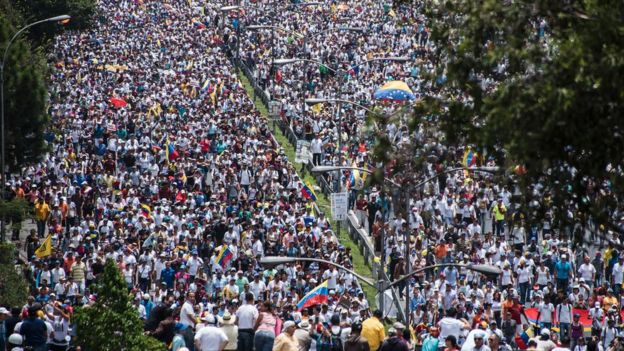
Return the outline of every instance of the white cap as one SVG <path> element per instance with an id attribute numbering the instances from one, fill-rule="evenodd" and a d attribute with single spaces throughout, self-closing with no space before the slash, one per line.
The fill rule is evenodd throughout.
<path id="1" fill-rule="evenodd" d="M 4 307 L 0 307 L 0 314 L 2 314 L 6 315 L 10 314 L 10 311 L 8 310 Z"/>
<path id="2" fill-rule="evenodd" d="M 17 333 L 14 333 L 10 335 L 7 341 L 11 344 L 14 345 L 22 345 L 23 341 L 23 336 Z"/>
<path id="3" fill-rule="evenodd" d="M 209 314 L 202 317 L 201 320 L 204 321 L 208 324 L 216 324 L 216 320 L 214 316 L 215 315 Z"/>
<path id="4" fill-rule="evenodd" d="M 550 336 L 550 330 L 546 328 L 543 328 L 540 333 L 540 335 Z"/>

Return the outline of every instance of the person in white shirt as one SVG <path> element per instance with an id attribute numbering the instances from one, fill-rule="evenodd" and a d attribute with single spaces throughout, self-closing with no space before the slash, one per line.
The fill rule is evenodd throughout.
<path id="1" fill-rule="evenodd" d="M 555 308 L 548 298 L 547 298 L 539 302 L 537 307 L 539 315 L 539 322 L 543 328 L 551 329 L 553 320 L 553 315 Z M 539 299 L 541 300 L 541 294 Z"/>
<path id="2" fill-rule="evenodd" d="M 456 311 L 453 307 L 447 310 L 447 316 L 443 318 L 438 322 L 438 326 L 440 329 L 439 342 L 438 347 L 445 347 L 445 340 L 447 336 L 452 335 L 460 335 L 463 329 L 470 329 L 470 324 L 465 320 L 456 318 Z"/>
<path id="3" fill-rule="evenodd" d="M 594 266 L 590 261 L 589 257 L 585 256 L 583 259 L 584 262 L 580 266 L 578 270 L 579 275 L 584 279 L 586 284 L 590 286 L 590 289 L 593 285 L 593 281 L 594 283 L 595 279 L 596 270 Z"/>
<path id="4" fill-rule="evenodd" d="M 619 261 L 613 266 L 612 271 L 612 289 L 614 290 L 614 294 L 617 296 L 619 295 L 624 278 L 624 257 L 621 257 Z"/>
<path id="5" fill-rule="evenodd" d="M 180 313 L 180 317 L 179 322 L 186 325 L 190 327 L 194 327 L 196 318 L 194 309 L 195 295 L 193 292 L 188 293 L 187 298 L 182 306 Z"/>
<path id="6" fill-rule="evenodd" d="M 190 282 L 194 281 L 195 277 L 196 276 L 199 269 L 203 264 L 203 260 L 202 259 L 198 257 L 198 253 L 197 250 L 193 250 L 192 253 L 192 257 L 189 258 L 186 265 L 189 267 Z"/>
<path id="7" fill-rule="evenodd" d="M 618 330 L 615 326 L 615 320 L 611 318 L 608 318 L 606 327 L 603 329 L 600 338 L 602 340 L 602 344 L 603 350 L 608 350 L 610 345 L 615 338 L 620 335 L 619 334 Z"/>
<path id="8" fill-rule="evenodd" d="M 266 285 L 264 281 L 260 280 L 260 276 L 258 273 L 254 274 L 254 279 L 253 281 L 249 283 L 251 292 L 253 293 L 254 297 L 259 298 L 257 299 L 261 300 L 261 298 L 264 294 L 266 290 Z"/>
<path id="9" fill-rule="evenodd" d="M 531 269 L 526 263 L 524 259 L 521 259 L 518 267 L 516 271 L 518 275 L 518 288 L 520 295 L 520 303 L 523 304 L 527 301 L 529 290 L 531 274 Z"/>
<path id="10" fill-rule="evenodd" d="M 49 343 L 51 350 L 59 350 L 66 349 L 69 343 L 66 338 L 69 334 L 69 325 L 70 315 L 63 310 L 58 302 L 53 305 L 53 313 L 47 315 L 47 320 L 52 326 L 53 332 L 53 336 Z"/>
<path id="11" fill-rule="evenodd" d="M 197 331 L 194 338 L 195 346 L 195 350 L 200 351 L 223 351 L 228 342 L 228 338 L 224 332 L 224 331 L 216 327 L 216 318 L 212 315 L 207 315 L 201 318 L 205 323 L 204 327 Z"/>
<path id="12" fill-rule="evenodd" d="M 556 307 L 557 318 L 559 322 L 560 328 L 560 339 L 564 339 L 564 336 L 570 337 L 570 328 L 572 321 L 572 311 L 573 307 L 570 303 L 569 297 L 564 302 L 560 304 Z"/>
<path id="13" fill-rule="evenodd" d="M 258 310 L 254 305 L 254 297 L 252 293 L 245 294 L 245 300 L 246 304 L 241 305 L 236 311 L 236 324 L 238 327 L 238 342 L 237 349 L 241 351 L 246 351 L 253 350 L 254 331 L 254 327 L 259 314 Z"/>
<path id="14" fill-rule="evenodd" d="M 328 289 L 334 289 L 336 288 L 337 280 L 339 274 L 338 270 L 334 267 L 333 268 L 326 270 L 323 274 L 323 278 L 324 280 L 328 280 Z"/>

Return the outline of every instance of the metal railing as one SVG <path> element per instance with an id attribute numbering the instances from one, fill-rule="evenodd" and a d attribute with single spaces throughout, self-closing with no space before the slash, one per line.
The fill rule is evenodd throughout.
<path id="1" fill-rule="evenodd" d="M 356 217 L 352 210 L 347 217 L 348 232 L 350 237 L 357 245 L 366 262 L 371 268 L 373 272 L 373 276 L 377 277 L 381 268 L 381 264 L 374 263 L 376 255 L 374 247 L 370 241 L 366 232 L 358 227 Z M 254 99 L 259 98 L 267 107 L 270 106 L 270 98 L 258 83 L 255 78 L 254 72 L 241 60 L 236 60 L 234 57 L 232 60 L 235 65 L 240 68 L 251 84 L 254 90 Z M 314 165 L 310 159 L 304 166 L 307 170 L 315 179 L 324 195 L 329 196 L 333 190 L 327 179 L 323 174 L 310 172 Z M 296 146 L 299 139 L 289 123 L 282 118 L 272 117 L 274 124 L 277 119 L 277 124 L 282 132 L 288 139 L 292 146 Z M 401 300 L 396 289 L 391 287 L 392 299 L 397 308 L 398 316 L 401 320 L 406 320 L 405 315 L 400 303 Z M 385 281 L 390 281 L 384 269 L 382 273 Z M 324 213 L 315 203 L 315 210 L 317 213 Z"/>

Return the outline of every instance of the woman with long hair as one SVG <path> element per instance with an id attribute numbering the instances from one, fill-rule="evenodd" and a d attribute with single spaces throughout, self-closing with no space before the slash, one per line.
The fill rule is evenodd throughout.
<path id="1" fill-rule="evenodd" d="M 255 335 L 254 342 L 256 351 L 270 351 L 272 350 L 275 337 L 275 330 L 277 323 L 277 318 L 273 311 L 273 307 L 270 301 L 265 301 L 261 306 L 258 318 L 254 327 Z"/>

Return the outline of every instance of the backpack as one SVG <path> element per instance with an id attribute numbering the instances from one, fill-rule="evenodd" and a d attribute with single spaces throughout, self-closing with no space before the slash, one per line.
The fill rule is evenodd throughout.
<path id="1" fill-rule="evenodd" d="M 330 331 L 331 337 L 331 344 L 330 351 L 343 351 L 344 349 L 343 343 L 341 338 L 342 332 L 342 328 L 340 328 L 339 332 L 336 334 Z"/>

